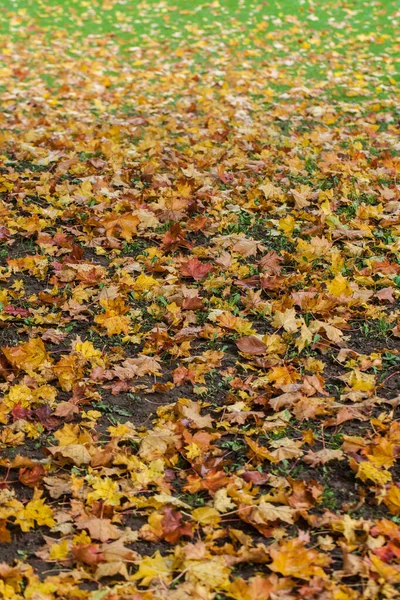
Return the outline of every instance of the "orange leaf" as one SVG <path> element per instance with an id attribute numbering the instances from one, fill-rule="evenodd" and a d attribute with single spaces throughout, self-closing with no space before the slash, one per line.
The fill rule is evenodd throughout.
<path id="1" fill-rule="evenodd" d="M 326 574 L 322 567 L 329 565 L 331 559 L 326 555 L 319 553 L 315 550 L 307 549 L 299 538 L 286 541 L 279 547 L 273 546 L 270 551 L 273 561 L 269 566 L 270 569 L 283 575 L 308 580 L 314 577 L 319 577 L 326 578 Z"/>

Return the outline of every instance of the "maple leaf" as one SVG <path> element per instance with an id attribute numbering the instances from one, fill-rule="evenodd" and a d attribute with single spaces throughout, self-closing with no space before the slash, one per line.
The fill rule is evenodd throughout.
<path id="1" fill-rule="evenodd" d="M 49 447 L 45 450 L 49 453 L 54 456 L 60 456 L 73 462 L 75 465 L 80 466 L 83 464 L 90 464 L 91 456 L 88 450 L 84 445 L 80 444 L 69 444 L 58 447 Z"/>
<path id="2" fill-rule="evenodd" d="M 384 562 L 377 556 L 371 552 L 369 554 L 369 559 L 371 564 L 372 570 L 376 572 L 380 579 L 391 583 L 398 584 L 400 583 L 400 570 L 398 566 L 388 565 Z"/>
<path id="3" fill-rule="evenodd" d="M 42 498 L 42 491 L 35 488 L 33 499 L 27 503 L 25 507 L 23 507 L 15 513 L 15 521 L 20 527 L 22 531 L 26 532 L 34 527 L 35 523 L 40 526 L 45 526 L 52 527 L 55 523 L 53 516 L 53 510 L 45 502 Z"/>
<path id="4" fill-rule="evenodd" d="M 0 543 L 10 543 L 11 541 L 11 534 L 6 525 L 7 525 L 7 521 L 4 519 L 0 519 Z"/>
<path id="5" fill-rule="evenodd" d="M 121 561 L 130 562 L 136 562 L 139 556 L 136 552 L 124 546 L 123 539 L 119 539 L 109 543 L 103 543 L 101 546 L 101 551 L 105 561 L 110 562 L 117 562 Z"/>
<path id="6" fill-rule="evenodd" d="M 191 426 L 199 429 L 210 428 L 212 427 L 212 419 L 210 415 L 200 416 L 200 406 L 196 403 L 187 398 L 180 398 L 178 402 L 177 409 L 184 419 L 187 419 L 190 425 Z"/>
<path id="7" fill-rule="evenodd" d="M 288 309 L 282 312 L 277 310 L 272 321 L 272 325 L 278 329 L 282 327 L 288 332 L 292 333 L 298 331 L 298 325 L 296 321 L 296 313 L 295 309 Z"/>
<path id="8" fill-rule="evenodd" d="M 318 484 L 318 482 L 314 480 L 304 481 L 295 480 L 289 477 L 288 480 L 292 489 L 292 494 L 288 499 L 289 505 L 300 510 L 308 509 L 321 499 L 324 488 Z"/>
<path id="9" fill-rule="evenodd" d="M 239 241 L 233 246 L 232 251 L 236 252 L 242 256 L 247 257 L 252 256 L 256 256 L 258 251 L 265 250 L 265 247 L 255 240 L 251 239 L 244 239 Z"/>
<path id="10" fill-rule="evenodd" d="M 202 525 L 218 525 L 220 521 L 220 516 L 219 512 L 215 508 L 206 506 L 197 508 L 192 511 L 192 516 L 195 521 Z"/>
<path id="11" fill-rule="evenodd" d="M 341 460 L 344 458 L 344 454 L 342 450 L 338 449 L 330 449 L 326 448 L 316 452 L 314 452 L 311 450 L 308 451 L 304 458 L 305 462 L 313 467 L 321 464 L 325 464 L 330 461 L 335 460 Z"/>
<path id="12" fill-rule="evenodd" d="M 383 501 L 393 515 L 400 515 L 400 487 L 395 484 L 391 484 L 387 492 L 383 497 Z"/>
<path id="13" fill-rule="evenodd" d="M 78 529 L 88 529 L 91 538 L 105 542 L 111 539 L 117 539 L 121 536 L 123 532 L 113 525 L 109 519 L 93 517 L 87 518 L 81 517 L 75 521 L 75 522 Z"/>
<path id="14" fill-rule="evenodd" d="M 50 560 L 54 560 L 58 562 L 66 561 L 65 560 L 70 552 L 68 540 L 64 539 L 59 543 L 54 544 L 54 542 L 50 548 L 49 557 Z"/>
<path id="15" fill-rule="evenodd" d="M 166 506 L 163 511 L 163 517 L 161 522 L 163 537 L 166 541 L 174 544 L 183 536 L 193 537 L 193 526 L 189 523 L 182 523 L 182 513 Z"/>
<path id="16" fill-rule="evenodd" d="M 260 576 L 256 576 L 247 581 L 237 578 L 232 583 L 229 590 L 229 596 L 237 600 L 258 600 L 261 598 L 270 598 L 271 593 L 280 588 L 276 574 L 271 576 L 267 578 Z"/>
<path id="17" fill-rule="evenodd" d="M 157 358 L 141 355 L 136 358 L 129 358 L 124 361 L 121 366 L 116 366 L 111 373 L 121 379 L 130 379 L 138 377 L 142 377 L 149 374 L 157 375 L 161 375 L 161 366 L 159 361 Z"/>
<path id="18" fill-rule="evenodd" d="M 0 211 L 1 220 L 0 325 L 5 353 L 0 352 L 1 397 L 0 406 L 0 540 L 10 561 L 17 546 L 33 550 L 14 567 L 0 563 L 0 597 L 8 600 L 103 597 L 112 600 L 210 600 L 219 596 L 239 600 L 291 598 L 350 600 L 395 596 L 400 582 L 400 527 L 391 519 L 381 519 L 382 510 L 400 518 L 399 483 L 396 479 L 400 437 L 397 363 L 400 217 L 397 94 L 394 62 L 397 36 L 384 33 L 399 26 L 395 3 L 384 2 L 345 20 L 338 2 L 319 3 L 302 19 L 295 3 L 281 3 L 277 20 L 269 3 L 244 2 L 247 17 L 237 26 L 236 3 L 207 2 L 216 22 L 193 28 L 193 4 L 175 12 L 146 1 L 133 11 L 107 10 L 116 1 L 97 3 L 91 34 L 106 20 L 92 62 L 93 36 L 85 34 L 92 11 L 69 11 L 69 2 L 58 2 L 56 20 L 48 5 L 17 0 L 9 11 L 0 11 L 0 27 L 12 33 L 3 37 L 0 96 L 5 113 L 1 128 Z M 158 21 L 161 13 L 166 23 L 123 52 L 126 37 Z M 368 520 L 349 517 L 367 503 Z M 202 54 L 213 57 L 206 70 L 197 68 Z M 336 495 L 334 512 L 321 502 Z M 88 581 L 101 583 L 98 591 L 87 591 Z M 351 421 L 351 435 L 343 434 L 343 425 Z M 132 543 L 144 550 L 143 558 L 132 549 Z M 180 37 L 178 47 L 164 36 Z M 34 556 L 41 560 L 39 579 Z M 304 481 L 289 476 L 302 471 Z M 43 536 L 44 549 L 33 545 Z M 331 50 L 340 46 L 340 61 Z"/>
<path id="19" fill-rule="evenodd" d="M 107 237 L 111 237 L 116 234 L 121 236 L 125 241 L 130 242 L 133 236 L 137 231 L 137 227 L 141 220 L 137 216 L 130 213 L 124 213 L 120 215 L 111 215 L 108 217 L 103 218 L 99 220 L 99 224 L 105 229 Z"/>
<path id="20" fill-rule="evenodd" d="M 337 297 L 343 296 L 350 297 L 353 295 L 353 291 L 350 287 L 347 279 L 341 274 L 337 274 L 334 279 L 330 282 L 326 284 L 328 291 L 333 295 Z"/>
<path id="21" fill-rule="evenodd" d="M 72 546 L 71 551 L 74 557 L 79 561 L 90 566 L 96 566 L 98 563 L 103 562 L 104 558 L 103 554 L 101 552 L 99 544 L 81 544 Z"/>
<path id="22" fill-rule="evenodd" d="M 198 258 L 196 257 L 185 262 L 181 264 L 180 271 L 183 276 L 193 278 L 196 282 L 206 278 L 209 273 L 214 267 L 209 263 L 204 263 L 200 262 Z"/>
<path id="23" fill-rule="evenodd" d="M 384 300 L 390 302 L 388 303 L 393 303 L 395 302 L 395 298 L 393 296 L 393 289 L 388 287 L 384 288 L 383 288 L 374 294 L 374 297 L 378 298 L 380 300 Z"/>
<path id="24" fill-rule="evenodd" d="M 57 499 L 72 492 L 72 485 L 71 481 L 67 475 L 57 477 L 44 477 L 43 481 L 45 484 L 49 494 L 52 498 Z"/>
<path id="25" fill-rule="evenodd" d="M 110 311 L 106 311 L 103 315 L 97 315 L 95 318 L 95 322 L 105 327 L 109 336 L 113 335 L 126 334 L 129 332 L 130 321 L 128 317 L 114 314 Z"/>
<path id="26" fill-rule="evenodd" d="M 2 347 L 2 350 L 7 359 L 13 366 L 29 371 L 35 370 L 45 363 L 51 360 L 47 353 L 43 342 L 41 338 L 31 338 L 28 342 L 12 347 Z"/>
<path id="27" fill-rule="evenodd" d="M 171 570 L 172 572 L 172 559 L 164 558 L 158 550 L 153 557 L 147 556 L 141 559 L 138 571 L 130 577 L 134 581 L 139 581 L 142 586 L 149 586 L 153 580 L 156 581 L 161 581 L 167 583 L 172 579 Z"/>
<path id="28" fill-rule="evenodd" d="M 65 391 L 72 391 L 74 384 L 81 380 L 83 373 L 83 363 L 82 359 L 75 355 L 65 355 L 54 365 L 53 370 L 59 381 L 61 388 Z"/>
<path id="29" fill-rule="evenodd" d="M 164 235 L 162 239 L 163 246 L 166 251 L 176 248 L 181 247 L 191 249 L 193 245 L 187 241 L 186 236 L 179 223 L 174 223 Z"/>
<path id="30" fill-rule="evenodd" d="M 34 488 L 38 486 L 42 481 L 45 473 L 43 466 L 39 464 L 35 464 L 32 468 L 26 467 L 21 468 L 19 472 L 19 476 L 18 477 L 20 482 L 24 485 L 28 487 Z"/>
<path id="31" fill-rule="evenodd" d="M 260 355 L 265 354 L 267 347 L 265 343 L 255 336 L 246 336 L 239 339 L 236 343 L 237 346 L 241 352 L 248 354 L 256 355 Z"/>
<path id="32" fill-rule="evenodd" d="M 276 521 L 282 521 L 289 524 L 293 524 L 296 511 L 292 508 L 288 506 L 276 506 L 268 502 L 261 501 L 259 505 L 252 510 L 249 520 L 256 526 L 259 524 L 261 525 Z"/>
<path id="33" fill-rule="evenodd" d="M 331 561 L 328 555 L 319 553 L 315 550 L 311 550 L 306 548 L 300 539 L 293 539 L 283 543 L 279 546 L 272 546 L 270 551 L 273 561 L 269 566 L 270 569 L 283 575 L 308 580 L 314 577 L 326 577 L 326 574 L 322 568 L 329 565 Z"/>

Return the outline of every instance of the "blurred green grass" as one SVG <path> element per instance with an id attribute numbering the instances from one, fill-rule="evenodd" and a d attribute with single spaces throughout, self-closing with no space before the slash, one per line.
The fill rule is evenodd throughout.
<path id="1" fill-rule="evenodd" d="M 323 81 L 328 70 L 350 72 L 361 81 L 369 76 L 369 72 L 359 72 L 359 61 L 365 63 L 372 56 L 368 69 L 372 72 L 378 71 L 384 88 L 396 85 L 400 78 L 400 6 L 397 1 L 379 0 L 230 0 L 210 1 L 166 0 L 162 1 L 104 0 L 5 0 L 0 7 L 0 39 L 22 41 L 28 44 L 30 36 L 41 35 L 48 40 L 69 39 L 68 47 L 79 53 L 79 39 L 98 39 L 103 36 L 117 44 L 122 54 L 138 46 L 165 43 L 166 57 L 171 49 L 192 47 L 195 63 L 201 67 L 207 59 L 207 53 L 203 51 L 211 40 L 221 44 L 221 53 L 225 44 L 252 63 L 272 59 L 286 64 L 287 72 L 292 72 L 294 84 L 305 85 L 309 79 Z M 301 67 L 297 61 L 300 56 Z"/>
<path id="2" fill-rule="evenodd" d="M 355 35 L 374 33 L 379 41 L 371 46 L 378 49 L 383 45 L 393 43 L 394 21 L 400 20 L 400 6 L 396 1 L 334 0 L 317 1 L 269 0 L 226 0 L 206 2 L 181 0 L 148 1 L 116 0 L 6 0 L 1 4 L 0 17 L 0 30 L 17 36 L 22 24 L 31 28 L 40 27 L 50 32 L 56 29 L 62 29 L 73 35 L 79 34 L 84 36 L 95 34 L 114 33 L 123 40 L 139 37 L 170 38 L 180 39 L 197 35 L 202 31 L 206 35 L 220 33 L 227 35 L 231 32 L 243 37 L 252 32 L 252 28 L 265 24 L 266 29 L 284 29 L 293 25 L 297 19 L 305 32 L 326 30 L 329 34 L 328 40 L 340 39 L 351 33 Z M 381 35 L 388 38 L 380 40 Z"/>

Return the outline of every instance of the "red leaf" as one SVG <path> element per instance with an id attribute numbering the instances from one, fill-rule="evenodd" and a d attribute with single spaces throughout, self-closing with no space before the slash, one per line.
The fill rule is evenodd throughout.
<path id="1" fill-rule="evenodd" d="M 20 403 L 17 403 L 13 408 L 11 412 L 11 413 L 13 417 L 14 421 L 21 419 L 22 420 L 28 420 L 32 415 L 32 411 L 26 408 L 22 407 Z"/>
<path id="2" fill-rule="evenodd" d="M 161 522 L 163 533 L 163 538 L 168 542 L 176 544 L 183 535 L 193 537 L 192 526 L 188 523 L 182 523 L 182 513 L 166 506 L 164 509 L 164 515 Z"/>
<path id="3" fill-rule="evenodd" d="M 30 315 L 30 311 L 26 309 L 22 308 L 18 308 L 11 305 L 7 305 L 4 309 L 4 312 L 13 316 L 16 316 L 27 317 Z"/>
<path id="4" fill-rule="evenodd" d="M 187 263 L 182 263 L 180 271 L 182 275 L 186 277 L 190 277 L 197 281 L 206 278 L 208 274 L 214 267 L 209 263 L 201 263 L 197 257 L 190 259 Z"/>

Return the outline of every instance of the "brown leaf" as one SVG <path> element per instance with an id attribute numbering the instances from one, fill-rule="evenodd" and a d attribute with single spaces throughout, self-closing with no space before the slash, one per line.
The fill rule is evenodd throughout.
<path id="1" fill-rule="evenodd" d="M 24 467 L 20 469 L 19 474 L 19 481 L 25 486 L 33 488 L 39 485 L 42 481 L 45 473 L 44 468 L 39 464 L 35 464 L 32 468 Z"/>
<path id="2" fill-rule="evenodd" d="M 94 517 L 87 518 L 85 517 L 81 517 L 75 521 L 78 529 L 88 529 L 91 538 L 104 542 L 113 539 L 114 540 L 120 538 L 123 533 L 124 532 L 111 523 L 110 519 L 105 519 Z"/>
<path id="3" fill-rule="evenodd" d="M 374 297 L 379 299 L 380 300 L 384 300 L 393 303 L 395 302 L 395 298 L 393 296 L 393 288 L 387 287 L 383 288 L 374 294 Z"/>
<path id="4" fill-rule="evenodd" d="M 258 355 L 265 354 L 267 347 L 260 339 L 253 335 L 251 336 L 247 336 L 243 337 L 236 341 L 236 344 L 240 351 L 247 354 Z"/>
<path id="5" fill-rule="evenodd" d="M 343 451 L 339 449 L 335 450 L 331 449 L 323 449 L 317 452 L 314 452 L 310 450 L 308 452 L 304 457 L 304 462 L 305 462 L 313 467 L 317 466 L 321 464 L 325 464 L 333 460 L 342 460 L 344 457 Z"/>
<path id="6" fill-rule="evenodd" d="M 11 534 L 10 532 L 7 528 L 7 523 L 6 519 L 0 519 L 0 543 L 10 543 L 11 541 Z"/>
<path id="7" fill-rule="evenodd" d="M 84 545 L 79 545 L 71 547 L 71 551 L 76 560 L 80 561 L 87 565 L 91 566 L 95 566 L 105 560 L 104 556 L 102 553 L 98 544 L 86 544 Z"/>

